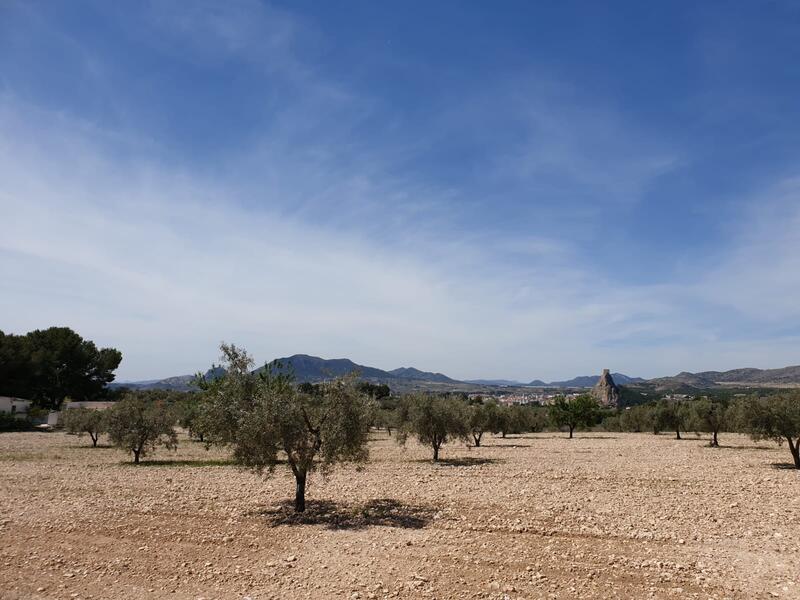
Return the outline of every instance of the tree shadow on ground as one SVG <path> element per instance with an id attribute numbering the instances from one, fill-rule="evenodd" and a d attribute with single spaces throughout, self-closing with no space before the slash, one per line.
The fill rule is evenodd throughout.
<path id="1" fill-rule="evenodd" d="M 138 464 L 134 464 L 132 460 L 124 461 L 123 465 L 138 467 L 200 467 L 223 466 L 232 466 L 236 464 L 232 459 L 208 459 L 186 460 L 151 460 L 144 459 Z"/>
<path id="2" fill-rule="evenodd" d="M 277 507 L 258 511 L 255 514 L 265 517 L 270 526 L 322 525 L 329 529 L 359 530 L 375 526 L 415 529 L 420 529 L 426 526 L 432 519 L 435 509 L 418 505 L 405 505 L 395 499 L 374 499 L 362 505 L 352 505 L 323 500 L 307 500 L 305 513 L 296 513 L 292 502 L 286 501 Z"/>
<path id="3" fill-rule="evenodd" d="M 736 445 L 738 446 L 721 444 L 718 447 L 718 448 L 730 450 L 774 450 L 778 446 L 749 445 Z M 709 443 L 706 443 L 705 446 L 710 447 Z"/>
<path id="4" fill-rule="evenodd" d="M 422 463 L 447 467 L 460 467 L 475 466 L 489 464 L 497 464 L 506 461 L 494 458 L 472 457 L 460 457 L 458 458 L 441 458 L 437 461 L 433 461 L 432 459 L 417 459 L 412 462 Z"/>
<path id="5" fill-rule="evenodd" d="M 480 448 L 523 448 L 532 447 L 534 444 L 520 443 L 515 441 L 515 443 L 507 444 L 489 443 L 482 441 Z"/>
<path id="6" fill-rule="evenodd" d="M 795 463 L 771 463 L 772 468 L 782 470 L 798 470 L 798 468 L 793 464 Z"/>
<path id="7" fill-rule="evenodd" d="M 87 449 L 94 450 L 111 449 L 115 448 L 113 445 L 109 444 L 98 443 L 97 446 L 92 446 L 91 442 L 83 444 L 66 446 L 66 448 L 73 450 L 83 450 Z"/>
<path id="8" fill-rule="evenodd" d="M 557 434 L 546 436 L 542 436 L 533 439 L 558 439 L 573 440 L 590 439 L 594 440 L 598 439 L 605 440 L 615 440 L 619 437 L 615 435 L 594 435 L 584 434 L 576 431 L 573 436 L 573 438 L 569 438 L 568 433 Z"/>

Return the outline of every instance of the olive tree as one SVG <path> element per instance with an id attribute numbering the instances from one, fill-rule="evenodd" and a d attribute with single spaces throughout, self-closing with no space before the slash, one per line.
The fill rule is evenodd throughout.
<path id="1" fill-rule="evenodd" d="M 691 404 L 690 417 L 694 429 L 697 433 L 704 432 L 711 434 L 711 439 L 709 443 L 710 447 L 719 447 L 718 434 L 726 424 L 727 405 L 723 402 L 718 400 L 705 397 L 694 400 Z"/>
<path id="2" fill-rule="evenodd" d="M 177 436 L 174 428 L 175 416 L 168 404 L 152 393 L 144 395 L 131 393 L 107 410 L 107 430 L 113 444 L 133 454 L 135 465 L 150 451 L 160 444 L 172 450 L 177 446 Z"/>
<path id="3" fill-rule="evenodd" d="M 638 433 L 651 428 L 651 424 L 652 412 L 644 405 L 637 405 L 626 407 L 619 412 L 619 426 L 621 431 L 628 432 L 634 432 Z"/>
<path id="4" fill-rule="evenodd" d="M 483 434 L 487 431 L 491 430 L 497 419 L 497 413 L 498 409 L 497 405 L 492 402 L 482 403 L 483 402 L 469 406 L 468 425 L 469 431 L 473 439 L 475 447 L 480 447 Z"/>
<path id="5" fill-rule="evenodd" d="M 271 474 L 283 455 L 295 478 L 295 512 L 305 511 L 305 494 L 308 475 L 317 468 L 325 475 L 335 464 L 345 462 L 364 463 L 368 457 L 368 435 L 374 416 L 374 401 L 358 389 L 356 379 L 352 376 L 317 384 L 313 393 L 304 393 L 294 383 L 292 375 L 285 372 L 277 362 L 266 366 L 255 373 L 250 372 L 253 362 L 247 352 L 233 345 L 221 344 L 226 374 L 203 385 L 204 405 L 204 426 L 208 442 L 232 446 L 235 461 L 258 472 Z"/>
<path id="6" fill-rule="evenodd" d="M 174 407 L 179 425 L 188 431 L 189 436 L 195 438 L 201 442 L 204 441 L 205 434 L 203 430 L 203 424 L 201 416 L 201 399 L 199 394 L 192 392 L 183 397 L 175 403 Z"/>
<path id="7" fill-rule="evenodd" d="M 674 431 L 676 435 L 676 439 L 681 440 L 681 431 L 684 430 L 688 417 L 686 406 L 684 403 L 665 399 L 658 402 L 652 409 L 652 417 L 654 431 Z"/>
<path id="8" fill-rule="evenodd" d="M 92 446 L 96 448 L 100 435 L 106 431 L 106 425 L 105 410 L 91 409 L 83 407 L 77 408 L 68 408 L 64 410 L 62 418 L 62 423 L 64 427 L 69 433 L 76 434 L 80 437 L 87 433 L 92 441 Z"/>
<path id="9" fill-rule="evenodd" d="M 567 426 L 569 431 L 569 438 L 573 439 L 573 433 L 575 428 L 581 426 L 589 426 L 594 425 L 600 415 L 599 405 L 594 397 L 589 394 L 583 394 L 569 400 L 562 396 L 556 398 L 554 403 L 550 408 L 549 414 L 552 421 L 557 427 Z"/>
<path id="10" fill-rule="evenodd" d="M 744 404 L 743 410 L 744 414 L 742 419 L 744 427 L 754 440 L 765 439 L 771 439 L 779 443 L 787 442 L 796 468 L 800 469 L 800 392 L 778 394 L 761 398 L 752 398 Z"/>
<path id="11" fill-rule="evenodd" d="M 401 406 L 404 414 L 403 424 L 398 432 L 397 441 L 404 445 L 409 435 L 415 436 L 420 443 L 431 447 L 433 454 L 433 461 L 438 461 L 440 448 L 451 439 L 469 440 L 469 427 L 465 404 L 461 401 L 450 397 L 426 395 L 421 394 L 407 397 Z"/>

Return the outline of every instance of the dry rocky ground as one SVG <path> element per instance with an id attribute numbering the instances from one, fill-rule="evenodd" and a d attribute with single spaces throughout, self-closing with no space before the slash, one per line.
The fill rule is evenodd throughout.
<path id="1" fill-rule="evenodd" d="M 125 463 L 126 456 L 114 448 L 88 448 L 88 439 L 57 433 L 9 433 L 0 435 L 0 597 L 10 599 L 63 598 L 231 598 L 240 599 L 360 598 L 800 598 L 800 472 L 782 467 L 790 458 L 786 448 L 736 435 L 721 435 L 722 449 L 709 448 L 693 436 L 683 441 L 646 434 L 578 434 L 574 441 L 554 433 L 488 439 L 481 449 L 449 444 L 443 451 L 444 463 L 432 465 L 427 449 L 416 446 L 400 449 L 381 432 L 372 443 L 372 461 L 361 471 L 348 467 L 337 470 L 326 480 L 315 474 L 308 493 L 309 510 L 300 523 L 285 506 L 293 491 L 293 481 L 283 467 L 269 480 L 231 465 L 225 453 L 182 438 L 178 452 L 160 450 L 138 468 Z"/>

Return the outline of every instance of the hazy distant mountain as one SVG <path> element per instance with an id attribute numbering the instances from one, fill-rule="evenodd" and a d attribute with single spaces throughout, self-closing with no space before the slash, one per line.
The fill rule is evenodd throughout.
<path id="1" fill-rule="evenodd" d="M 195 385 L 196 375 L 180 375 L 158 380 L 151 380 L 131 382 L 123 382 L 113 383 L 108 387 L 123 387 L 131 389 L 155 389 L 175 391 L 187 391 L 198 390 Z M 208 379 L 212 379 L 217 377 L 224 373 L 223 367 L 213 366 L 205 372 L 204 377 Z"/>
<path id="2" fill-rule="evenodd" d="M 431 381 L 443 383 L 458 383 L 457 381 L 448 377 L 441 373 L 427 372 L 422 371 L 415 368 L 407 367 L 403 367 L 387 372 L 390 374 L 398 378 L 425 381 Z"/>
<path id="3" fill-rule="evenodd" d="M 544 384 L 538 380 L 528 385 L 546 385 L 552 387 L 593 387 L 599 380 L 600 374 L 595 375 L 579 376 L 569 380 L 561 381 L 556 381 Z M 637 377 L 631 377 L 621 373 L 612 373 L 611 375 L 614 381 L 617 385 L 622 385 L 640 382 L 644 382 L 644 379 Z"/>
<path id="4" fill-rule="evenodd" d="M 277 359 L 279 371 L 292 373 L 297 381 L 315 383 L 357 372 L 362 379 L 378 383 L 385 383 L 395 388 L 406 390 L 424 388 L 426 384 L 440 384 L 446 386 L 457 386 L 464 383 L 448 377 L 441 373 L 427 372 L 411 367 L 405 367 L 387 371 L 359 364 L 347 359 L 327 359 L 301 354 Z M 197 389 L 194 385 L 195 375 L 184 375 L 164 379 L 113 384 L 114 387 L 128 387 L 132 389 L 160 389 L 180 391 L 189 391 Z M 214 367 L 206 373 L 206 377 L 218 376 L 222 371 L 221 367 Z M 260 366 L 256 371 L 264 368 Z"/>
<path id="5" fill-rule="evenodd" d="M 498 386 L 522 386 L 527 384 L 515 380 L 495 379 L 476 379 L 472 380 L 465 380 L 466 383 L 470 383 L 479 385 Z"/>
<path id="6" fill-rule="evenodd" d="M 348 359 L 327 359 L 301 354 L 278 359 L 285 370 L 291 369 L 298 382 L 317 382 L 351 373 L 357 371 L 364 380 L 387 384 L 398 393 L 415 390 L 487 392 L 492 387 L 513 387 L 518 386 L 572 388 L 591 388 L 597 383 L 600 374 L 580 376 L 568 380 L 546 383 L 538 379 L 525 384 L 513 380 L 497 379 L 479 379 L 459 381 L 437 372 L 429 372 L 410 367 L 403 367 L 389 371 L 358 364 Z M 695 373 L 683 372 L 671 377 L 664 377 L 648 380 L 619 373 L 612 373 L 612 378 L 617 385 L 629 385 L 652 388 L 659 391 L 673 391 L 685 393 L 727 385 L 756 386 L 800 386 L 800 366 L 791 366 L 778 369 L 743 368 L 720 372 L 710 371 Z M 111 384 L 112 387 L 128 387 L 132 389 L 160 389 L 182 391 L 194 390 L 195 375 L 184 375 L 165 379 Z M 218 376 L 222 371 L 221 367 L 214 366 L 206 372 L 206 377 Z"/>
<path id="7" fill-rule="evenodd" d="M 800 366 L 790 366 L 785 368 L 771 369 L 742 368 L 725 371 L 709 371 L 694 373 L 682 372 L 675 376 L 652 379 L 647 382 L 656 385 L 657 389 L 668 389 L 672 390 L 683 389 L 687 391 L 707 389 L 727 385 L 741 385 L 745 387 L 770 386 L 774 387 L 785 386 L 800 386 Z"/>
<path id="8" fill-rule="evenodd" d="M 748 383 L 757 384 L 761 383 L 776 384 L 800 384 L 800 366 L 789 366 L 783 368 L 771 369 L 741 368 L 722 372 L 714 371 L 710 371 L 697 373 L 696 375 L 709 380 L 720 383 Z"/>
<path id="9" fill-rule="evenodd" d="M 357 364 L 348 359 L 327 359 L 301 354 L 276 359 L 282 366 L 282 370 L 286 372 L 291 371 L 298 382 L 318 382 L 346 375 L 355 371 L 359 373 L 362 378 L 370 380 L 380 380 L 393 378 L 388 372 L 379 369 Z"/>

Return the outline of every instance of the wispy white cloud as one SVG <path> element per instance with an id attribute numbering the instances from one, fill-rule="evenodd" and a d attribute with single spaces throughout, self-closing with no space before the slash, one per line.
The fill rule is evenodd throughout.
<path id="1" fill-rule="evenodd" d="M 612 269 L 593 270 L 585 252 L 604 210 L 636 203 L 651 182 L 686 159 L 680 149 L 668 146 L 609 105 L 596 100 L 589 107 L 568 85 L 532 83 L 528 76 L 459 98 L 458 109 L 431 116 L 431 130 L 402 132 L 402 120 L 371 137 L 362 131 L 379 108 L 373 99 L 319 73 L 301 56 L 312 33 L 292 16 L 260 3 L 196 4 L 186 12 L 166 3 L 153 3 L 148 14 L 159 33 L 147 42 L 197 63 L 246 62 L 286 84 L 294 102 L 282 103 L 268 123 L 248 133 L 247 142 L 214 157 L 214 169 L 186 160 L 154 130 L 136 127 L 137 113 L 119 98 L 120 125 L 116 129 L 84 115 L 38 107 L 7 92 L 0 96 L 0 274 L 10 290 L 0 296 L 1 327 L 17 332 L 60 322 L 124 353 L 121 378 L 149 378 L 199 370 L 215 359 L 221 338 L 247 346 L 261 361 L 296 352 L 341 356 L 385 368 L 411 364 L 461 377 L 559 378 L 609 367 L 645 377 L 692 369 L 774 365 L 792 361 L 798 333 L 774 331 L 781 322 L 796 319 L 800 247 L 795 182 L 790 181 L 742 201 L 743 226 L 734 226 L 716 257 L 646 284 L 615 278 Z M 456 183 L 428 176 L 425 162 L 452 135 L 479 150 L 487 142 L 477 170 Z M 512 217 L 492 223 L 493 210 L 503 212 L 502 194 L 514 192 L 516 201 L 556 217 L 573 216 L 553 227 L 519 227 Z M 95 70 L 98 86 L 111 90 L 108 67 L 100 63 Z M 584 227 L 574 227 L 575 213 L 581 211 Z M 497 131 L 515 134 L 497 143 Z"/>

